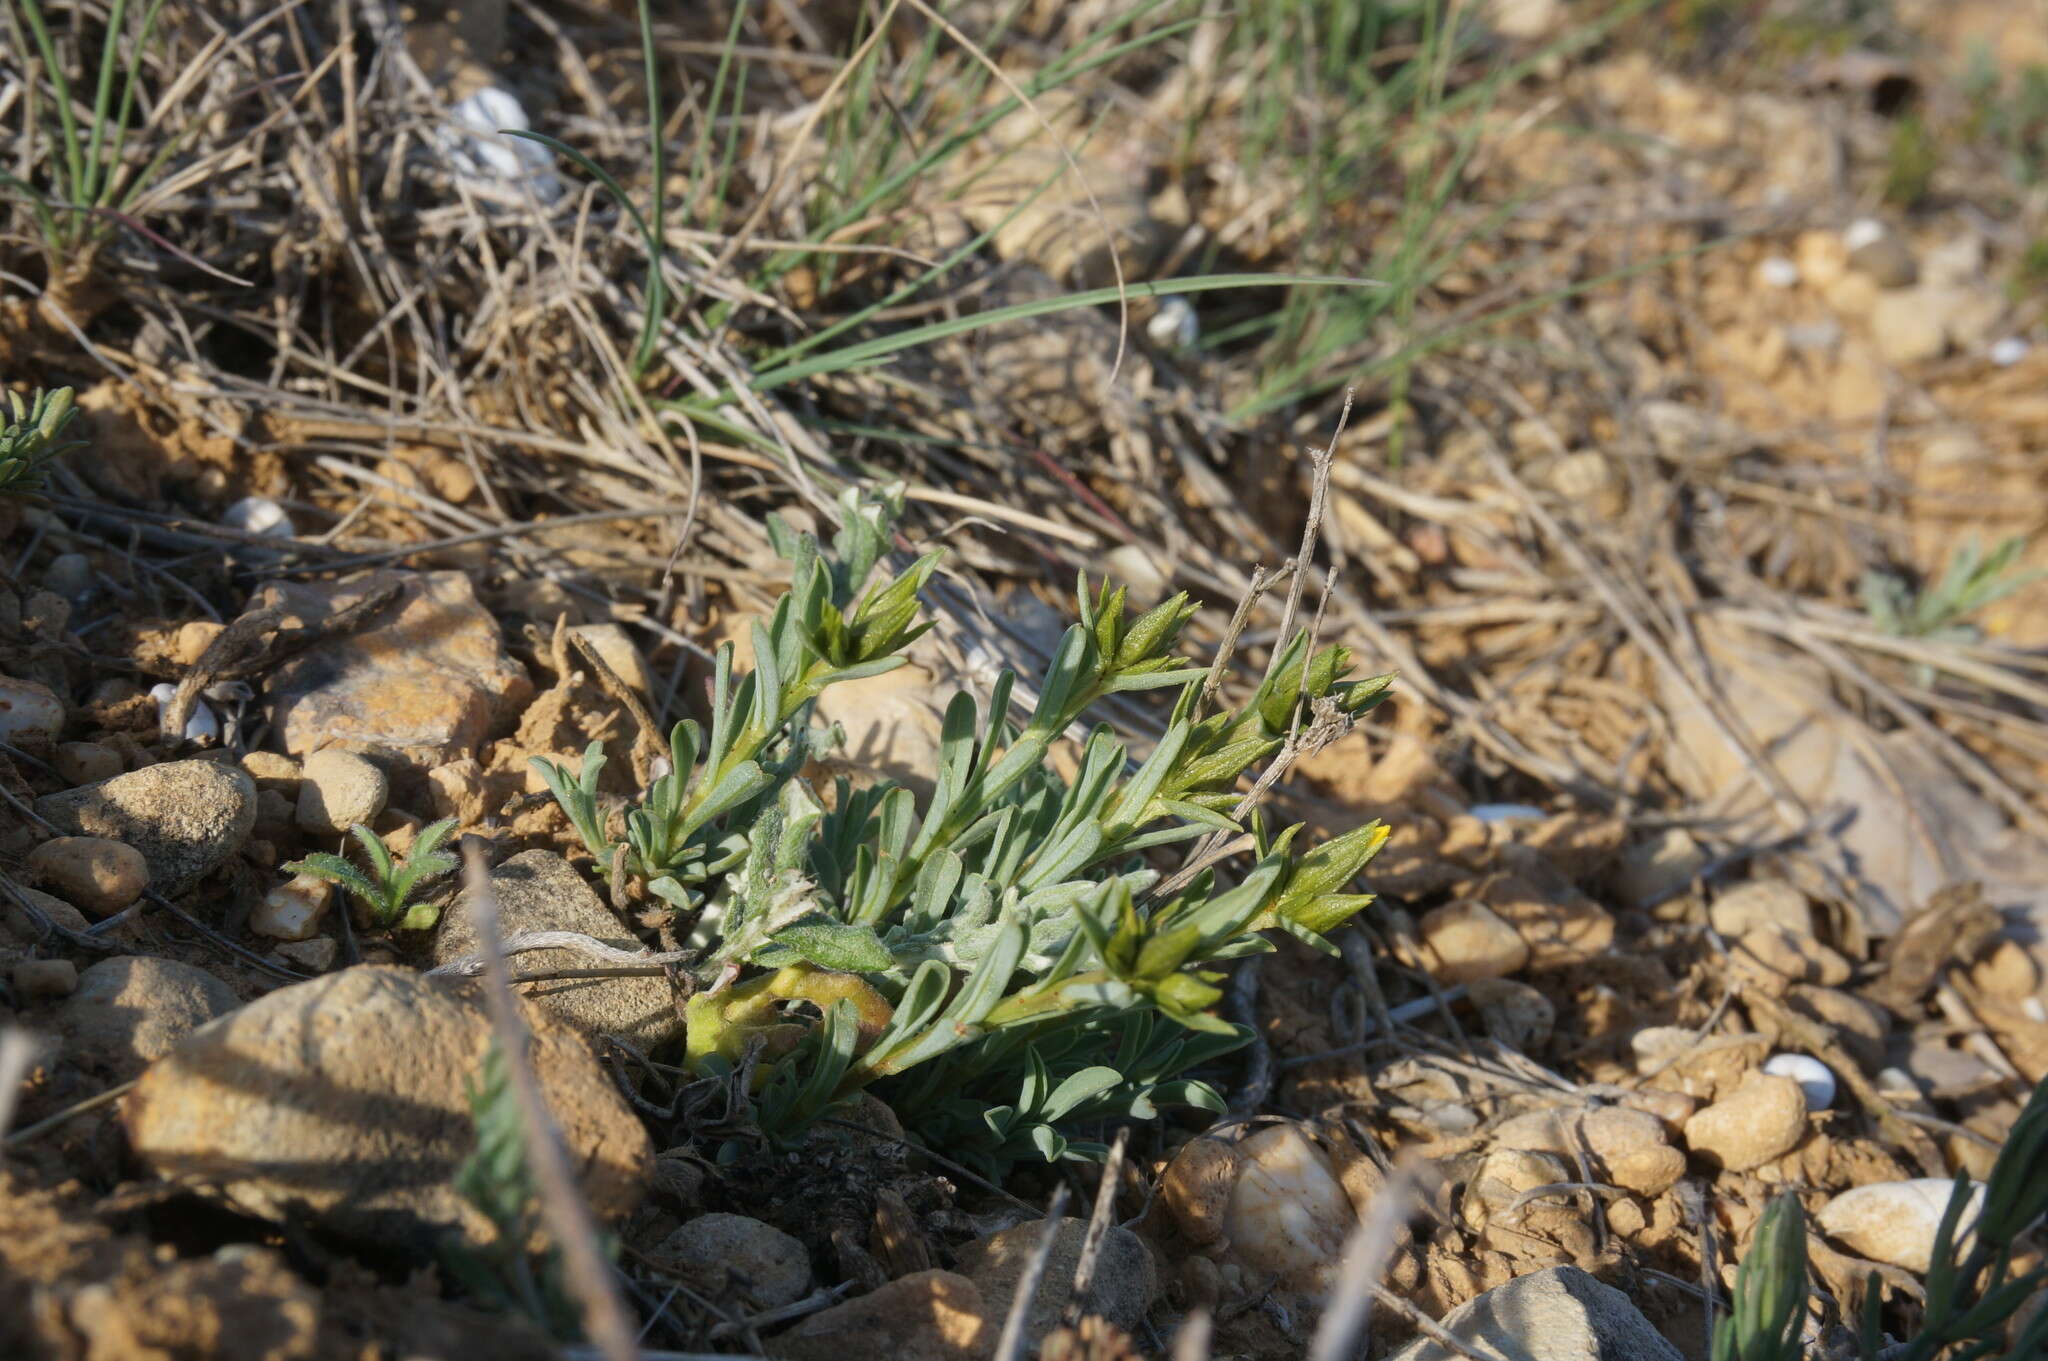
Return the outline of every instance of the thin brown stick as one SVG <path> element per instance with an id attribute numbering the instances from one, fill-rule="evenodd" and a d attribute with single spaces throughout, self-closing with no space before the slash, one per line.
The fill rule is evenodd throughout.
<path id="1" fill-rule="evenodd" d="M 1121 1179 L 1130 1131 L 1128 1126 L 1117 1131 L 1103 1168 L 1088 1227 L 1074 1273 L 1070 1298 L 1062 1314 L 1062 1322 L 1072 1326 L 1091 1309 L 1094 1277 L 1102 1246 L 1114 1218 L 1116 1195 Z"/>
<path id="2" fill-rule="evenodd" d="M 1039 1239 L 1018 1281 L 991 1361 L 1023 1361 L 1029 1341 L 1026 1325 L 1031 1307 L 1041 1286 L 1063 1219 L 1070 1191 L 1063 1181 L 1056 1189 L 1045 1217 Z"/>
<path id="3" fill-rule="evenodd" d="M 137 1085 L 141 1079 L 136 1078 L 99 1092 L 33 1124 L 0 1138 L 0 1147 L 13 1148 L 27 1143 L 81 1115 L 117 1100 Z M 0 1071 L 0 1130 L 5 1130 L 10 1118 L 11 1093 L 18 1088 L 18 1079 L 10 1080 L 6 1071 Z M 20 1031 L 8 1031 L 6 1037 L 20 1036 Z"/>

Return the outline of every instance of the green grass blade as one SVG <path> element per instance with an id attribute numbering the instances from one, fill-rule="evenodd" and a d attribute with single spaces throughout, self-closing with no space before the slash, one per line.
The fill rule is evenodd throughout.
<path id="1" fill-rule="evenodd" d="M 501 134 L 525 139 L 545 146 L 568 158 L 599 182 L 630 216 L 639 230 L 648 254 L 650 280 L 647 288 L 641 336 L 634 359 L 636 377 L 643 367 L 641 355 L 651 354 L 660 319 L 660 309 L 665 303 L 665 288 L 660 275 L 661 245 L 648 221 L 615 178 L 583 153 L 554 137 L 533 131 L 502 129 Z"/>
<path id="2" fill-rule="evenodd" d="M 105 180 L 100 183 L 91 202 L 100 202 L 113 186 L 124 154 L 140 71 L 141 59 L 153 34 L 163 0 L 152 0 L 127 65 L 120 107 L 115 121 L 113 142 L 104 162 Z M 161 150 L 123 195 L 123 204 L 131 201 L 139 188 L 149 183 L 168 155 Z M 174 147 L 184 144 L 184 136 L 166 138 L 167 146 Z M 95 153 L 96 169 L 99 159 Z"/>
<path id="3" fill-rule="evenodd" d="M 638 0 L 637 7 L 647 90 L 651 168 L 651 227 L 645 227 L 650 251 L 646 306 L 641 335 L 632 362 L 635 378 L 643 374 L 651 362 L 658 336 L 660 322 L 666 311 L 666 285 L 662 269 L 661 245 L 664 225 L 665 158 L 662 140 L 663 122 L 660 94 L 658 54 L 653 33 L 650 0 Z"/>
<path id="4" fill-rule="evenodd" d="M 64 145 L 63 164 L 57 167 L 59 198 L 76 202 L 83 181 L 83 150 L 72 104 L 71 87 L 65 76 L 38 0 L 19 0 L 21 10 L 39 53 L 42 57 L 54 92 Z"/>
<path id="5" fill-rule="evenodd" d="M 92 123 L 79 196 L 81 203 L 96 203 L 103 171 L 100 159 L 106 126 L 112 102 L 118 46 L 127 11 L 127 0 L 111 0 L 95 93 Z M 134 60 L 139 60 L 140 46 L 134 54 Z"/>
<path id="6" fill-rule="evenodd" d="M 1012 305 L 965 317 L 957 317 L 877 338 L 758 374 L 750 386 L 756 391 L 767 391 L 816 375 L 845 371 L 926 343 L 1008 322 L 1118 301 L 1119 290 L 1113 286 Z M 1131 283 L 1124 291 L 1128 297 L 1156 297 L 1237 288 L 1314 285 L 1359 288 L 1380 287 L 1376 281 L 1333 276 L 1272 274 L 1232 274 Z"/>

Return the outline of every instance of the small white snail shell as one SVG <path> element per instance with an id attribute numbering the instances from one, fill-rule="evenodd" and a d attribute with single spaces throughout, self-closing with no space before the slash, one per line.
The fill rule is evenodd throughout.
<path id="1" fill-rule="evenodd" d="M 204 700 L 195 700 L 192 711 L 187 719 L 183 735 L 187 741 L 218 740 L 221 726 L 216 716 Z M 150 695 L 156 701 L 160 723 L 176 691 L 175 685 L 165 682 L 152 687 Z"/>

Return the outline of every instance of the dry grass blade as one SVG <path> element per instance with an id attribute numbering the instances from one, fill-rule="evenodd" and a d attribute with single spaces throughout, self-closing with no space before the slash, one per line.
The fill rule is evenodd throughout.
<path id="1" fill-rule="evenodd" d="M 568 1283 L 580 1305 L 586 1332 L 594 1337 L 603 1361 L 635 1361 L 640 1356 L 632 1323 L 610 1277 L 588 1208 L 577 1190 L 568 1160 L 527 1059 L 527 1035 L 499 944 L 498 908 L 481 849 L 472 841 L 465 846 L 465 892 L 485 954 L 486 1002 L 525 1127 L 527 1156 L 539 1188 L 543 1216 L 563 1255 Z"/>
<path id="2" fill-rule="evenodd" d="M 1023 1361 L 1030 1342 L 1027 1332 L 1027 1323 L 1032 1305 L 1041 1286 L 1062 1223 L 1069 1194 L 1068 1188 L 1063 1182 L 1056 1190 L 1047 1211 L 1040 1237 L 1015 1287 L 1015 1291 L 991 1361 Z"/>
<path id="3" fill-rule="evenodd" d="M 1413 1171 L 1397 1170 L 1376 1192 L 1368 1212 L 1346 1242 L 1339 1275 L 1306 1356 L 1306 1361 L 1353 1361 L 1362 1354 L 1372 1308 L 1396 1244 L 1398 1229 L 1420 1201 Z"/>
<path id="4" fill-rule="evenodd" d="M 1114 1216 L 1115 1200 L 1121 1179 L 1130 1131 L 1126 1126 L 1118 1130 L 1103 1168 L 1088 1227 L 1074 1273 L 1070 1300 L 1062 1315 L 1062 1322 L 1071 1325 L 1090 1309 L 1094 1278 L 1103 1243 Z"/>
<path id="5" fill-rule="evenodd" d="M 1184 1317 L 1175 1337 L 1171 1353 L 1171 1361 L 1210 1361 L 1213 1330 L 1213 1319 L 1206 1308 L 1198 1307 Z"/>

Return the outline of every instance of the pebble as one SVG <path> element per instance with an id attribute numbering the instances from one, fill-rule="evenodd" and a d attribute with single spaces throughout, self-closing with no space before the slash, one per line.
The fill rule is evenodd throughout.
<path id="1" fill-rule="evenodd" d="M 1954 1187 L 1948 1179 L 1927 1178 L 1863 1185 L 1834 1196 L 1815 1216 L 1819 1229 L 1861 1256 L 1921 1274 L 1929 1269 L 1938 1229 Z M 1970 1226 L 1981 1210 L 1984 1188 L 1981 1182 L 1972 1187 L 1972 1203 L 1965 1211 L 1960 1224 Z M 1966 1248 L 1971 1235 L 1961 1233 L 1957 1247 Z"/>
<path id="2" fill-rule="evenodd" d="M 278 989 L 184 1040 L 150 1067 L 121 1108 L 135 1154 L 161 1177 L 211 1188 L 246 1214 L 300 1222 L 407 1257 L 429 1253 L 437 1231 L 457 1226 L 477 1242 L 491 1242 L 496 1229 L 453 1185 L 454 1174 L 476 1147 L 467 1092 L 494 1043 L 492 1024 L 475 985 L 425 977 L 409 969 L 364 965 Z M 623 1101 L 584 1037 L 538 1008 L 527 1007 L 528 1056 L 588 1205 L 601 1220 L 616 1221 L 636 1207 L 650 1179 L 653 1151 L 644 1127 Z"/>
<path id="3" fill-rule="evenodd" d="M 30 593 L 23 605 L 23 623 L 29 631 L 51 640 L 62 638 L 73 613 L 72 603 L 54 592 L 40 589 Z"/>
<path id="4" fill-rule="evenodd" d="M 59 777 L 72 787 L 99 782 L 122 773 L 124 766 L 120 754 L 111 748 L 97 742 L 63 742 L 56 747 L 52 763 Z"/>
<path id="5" fill-rule="evenodd" d="M 1624 853 L 1615 884 L 1622 898 L 1630 907 L 1647 908 L 1685 891 L 1707 863 L 1707 854 L 1694 837 L 1682 828 L 1668 828 L 1653 838 L 1630 847 Z"/>
<path id="6" fill-rule="evenodd" d="M 1187 349 L 1192 347 L 1200 337 L 1199 318 L 1194 308 L 1184 296 L 1176 295 L 1163 299 L 1157 312 L 1146 325 L 1147 336 L 1155 343 L 1170 349 Z"/>
<path id="7" fill-rule="evenodd" d="M 1091 1309 L 1126 1331 L 1139 1327 L 1157 1292 L 1156 1272 L 1148 1249 L 1131 1230 L 1111 1225 L 1104 1236 L 1097 1259 L 1090 1301 Z M 1045 1226 L 1041 1219 L 1022 1223 L 976 1240 L 959 1249 L 956 1268 L 973 1282 L 991 1316 L 1006 1317 L 1021 1279 L 1038 1250 Z M 1083 1218 L 1065 1218 L 1058 1223 L 1044 1274 L 1026 1314 L 1025 1335 L 1034 1344 L 1055 1327 L 1073 1295 L 1072 1284 L 1089 1224 Z"/>
<path id="8" fill-rule="evenodd" d="M 271 889 L 249 917 L 249 928 L 257 934 L 288 942 L 306 941 L 318 934 L 321 923 L 332 900 L 334 887 L 329 881 L 307 874 L 302 874 Z"/>
<path id="9" fill-rule="evenodd" d="M 295 537 L 296 529 L 287 511 L 276 501 L 266 497 L 250 496 L 237 501 L 223 511 L 220 522 L 223 526 L 249 534 L 280 538 Z"/>
<path id="10" fill-rule="evenodd" d="M 1807 1129 L 1807 1104 L 1800 1084 L 1791 1078 L 1751 1070 L 1734 1090 L 1692 1116 L 1684 1125 L 1684 1138 L 1692 1151 L 1730 1171 L 1748 1171 L 1784 1155 L 1797 1146 Z"/>
<path id="11" fill-rule="evenodd" d="M 272 789 L 295 796 L 304 773 L 302 764 L 297 760 L 279 753 L 261 750 L 252 750 L 239 757 L 240 766 L 250 777 L 258 789 Z"/>
<path id="12" fill-rule="evenodd" d="M 2016 939 L 2007 938 L 1998 941 L 1969 971 L 1972 982 L 1992 998 L 2016 1006 L 2042 996 L 2042 975 L 2039 965 Z"/>
<path id="13" fill-rule="evenodd" d="M 1161 1200 L 1185 1237 L 1199 1247 L 1220 1239 L 1226 1231 L 1227 1212 L 1241 1161 L 1237 1145 L 1227 1140 L 1211 1136 L 1198 1136 L 1182 1146 L 1163 1173 L 1160 1185 Z"/>
<path id="14" fill-rule="evenodd" d="M 315 974 L 323 973 L 331 968 L 338 954 L 338 942 L 331 937 L 317 936 L 307 940 L 282 942 L 277 948 L 277 953 L 289 962 Z"/>
<path id="15" fill-rule="evenodd" d="M 195 699 L 187 718 L 182 736 L 187 741 L 201 742 L 217 740 L 220 735 L 220 725 L 217 717 L 204 698 Z M 160 728 L 175 696 L 177 687 L 170 682 L 162 682 L 150 687 L 149 695 L 156 702 Z"/>
<path id="16" fill-rule="evenodd" d="M 1506 976 L 1525 966 L 1529 959 L 1529 947 L 1517 931 L 1487 906 L 1472 900 L 1460 900 L 1431 909 L 1420 918 L 1419 929 L 1423 942 L 1438 962 L 1432 972 L 1440 982 L 1455 983 Z"/>
<path id="17" fill-rule="evenodd" d="M 1725 939 L 1733 940 L 1760 926 L 1781 926 L 1809 936 L 1813 928 L 1812 907 L 1806 895 L 1789 881 L 1781 879 L 1757 879 L 1714 896 L 1708 912 L 1710 926 Z"/>
<path id="18" fill-rule="evenodd" d="M 276 789 L 264 788 L 258 792 L 253 830 L 257 836 L 274 841 L 293 830 L 296 825 L 296 804 Z"/>
<path id="19" fill-rule="evenodd" d="M 1470 816 L 1490 825 L 1505 825 L 1526 821 L 1542 822 L 1549 816 L 1544 810 L 1533 805 L 1511 803 L 1476 804 L 1467 811 Z"/>
<path id="20" fill-rule="evenodd" d="M 588 935 L 622 950 L 639 951 L 642 946 L 600 900 L 576 869 L 553 851 L 533 850 L 514 856 L 490 872 L 499 906 L 500 930 L 506 936 L 529 931 L 571 931 Z M 643 1049 L 680 1036 L 683 1028 L 666 979 L 658 976 L 566 980 L 528 985 L 522 989 L 530 998 L 589 1032 L 620 1035 Z M 439 965 L 482 949 L 468 911 L 446 912 L 432 942 L 432 958 Z M 530 951 L 520 956 L 521 971 L 537 973 L 591 967 L 590 957 L 566 950 Z"/>
<path id="21" fill-rule="evenodd" d="M 1657 1117 L 1671 1131 L 1681 1129 L 1685 1121 L 1699 1108 L 1700 1102 L 1694 1097 L 1682 1092 L 1653 1087 L 1646 1087 L 1623 1092 L 1617 1099 L 1620 1104 L 1630 1109 L 1643 1111 Z"/>
<path id="22" fill-rule="evenodd" d="M 17 962 L 12 971 L 12 983 L 16 995 L 23 1000 L 42 1000 L 71 996 L 78 986 L 78 974 L 75 964 L 67 959 L 36 959 Z"/>
<path id="23" fill-rule="evenodd" d="M 1938 358 L 1947 350 L 1949 336 L 1941 315 L 1930 304 L 1922 289 L 1888 291 L 1878 299 L 1870 318 L 1872 338 L 1880 355 L 1894 366 L 1904 366 Z"/>
<path id="24" fill-rule="evenodd" d="M 305 759 L 296 810 L 296 821 L 301 829 L 318 836 L 338 836 L 357 824 L 369 825 L 383 810 L 389 798 L 389 779 L 377 765 L 355 753 L 329 748 L 315 752 Z"/>
<path id="25" fill-rule="evenodd" d="M 1442 1319 L 1440 1327 L 1465 1348 L 1464 1356 L 1543 1358 L 1547 1361 L 1684 1361 L 1684 1356 L 1621 1292 L 1574 1266 L 1562 1265 L 1519 1276 L 1467 1302 Z M 1457 1361 L 1461 1354 L 1423 1336 L 1392 1354 L 1391 1361 Z"/>
<path id="26" fill-rule="evenodd" d="M 1170 594 L 1171 580 L 1158 559 L 1141 544 L 1130 543 L 1120 545 L 1105 556 L 1103 564 L 1105 572 L 1111 580 L 1128 588 L 1130 600 L 1142 610 Z"/>
<path id="27" fill-rule="evenodd" d="M 1919 271 L 1912 249 L 1898 234 L 1876 219 L 1864 218 L 1853 223 L 1843 234 L 1843 242 L 1849 249 L 1848 267 L 1865 275 L 1881 288 L 1892 289 L 1907 287 L 1918 281 Z"/>
<path id="28" fill-rule="evenodd" d="M 1765 1073 L 1793 1079 L 1799 1085 L 1809 1112 L 1825 1110 L 1832 1106 L 1836 1092 L 1836 1079 L 1832 1070 L 1819 1060 L 1805 1054 L 1781 1053 L 1769 1058 L 1762 1068 Z"/>
<path id="29" fill-rule="evenodd" d="M 1479 1015 L 1486 1034 L 1500 1044 L 1527 1053 L 1534 1053 L 1547 1044 L 1553 1032 L 1556 1014 L 1554 1006 L 1543 993 L 1530 985 L 1506 978 L 1492 978 L 1472 981 L 1466 994 Z"/>
<path id="30" fill-rule="evenodd" d="M 46 933 L 27 911 L 4 895 L 0 895 L 0 945 L 34 946 L 41 943 Z M 17 892 L 53 925 L 75 931 L 84 931 L 90 924 L 89 919 L 74 906 L 45 892 L 33 888 L 17 887 Z"/>
<path id="31" fill-rule="evenodd" d="M 210 620 L 192 620 L 180 626 L 172 638 L 171 656 L 182 665 L 189 667 L 199 662 L 213 642 L 224 630 L 224 625 Z"/>
<path id="32" fill-rule="evenodd" d="M 39 747 L 54 741 L 65 720 L 66 706 L 63 700 L 47 687 L 37 682 L 0 675 L 0 740 L 19 747 Z"/>
<path id="33" fill-rule="evenodd" d="M 486 782 L 482 765 L 472 757 L 433 768 L 428 774 L 429 795 L 436 818 L 455 817 L 461 826 L 472 826 L 482 822 L 486 815 Z"/>
<path id="34" fill-rule="evenodd" d="M 563 184 L 553 171 L 554 155 L 549 149 L 529 140 L 501 135 L 507 130 L 526 131 L 530 126 L 528 113 L 516 95 L 496 85 L 487 85 L 452 105 L 450 125 L 436 137 L 465 179 L 487 189 L 516 184 L 529 188 L 542 203 L 551 202 L 563 192 Z"/>
<path id="35" fill-rule="evenodd" d="M 45 570 L 41 584 L 43 588 L 64 598 L 75 607 L 84 604 L 97 586 L 96 576 L 90 559 L 84 553 L 70 552 L 54 557 Z"/>
<path id="36" fill-rule="evenodd" d="M 186 1036 L 212 1020 L 235 1010 L 240 1002 L 228 985 L 208 972 L 180 962 L 148 956 L 119 956 L 95 962 L 80 973 L 77 991 L 65 1002 L 59 1021 L 71 1057 L 123 1081 L 168 1052 Z"/>
<path id="37" fill-rule="evenodd" d="M 1650 1197 L 1663 1193 L 1685 1173 L 1685 1155 L 1671 1144 L 1667 1126 L 1652 1113 L 1613 1105 L 1579 1113 L 1556 1110 L 1539 1111 L 1508 1119 L 1491 1132 L 1495 1146 L 1572 1156 L 1582 1147 L 1590 1154 L 1594 1172 L 1609 1183 Z"/>
<path id="38" fill-rule="evenodd" d="M 525 670 L 505 652 L 498 622 L 478 600 L 471 577 L 455 570 L 423 573 L 380 571 L 344 583 L 272 582 L 256 595 L 250 608 L 278 608 L 303 621 L 316 621 L 384 586 L 399 585 L 402 597 L 360 630 L 292 657 L 269 676 L 264 692 L 285 751 L 298 755 L 341 744 L 388 751 L 424 768 L 469 757 L 498 720 L 521 710 L 533 693 Z"/>
<path id="39" fill-rule="evenodd" d="M 1528 966 L 1538 969 L 1551 969 L 1581 963 L 1604 952 L 1614 940 L 1614 922 L 1611 914 L 1566 882 L 1542 883 L 1520 872 L 1494 875 L 1480 892 L 1480 902 L 1517 933 L 1528 950 Z"/>
<path id="40" fill-rule="evenodd" d="M 1759 966 L 1782 979 L 1835 988 L 1848 981 L 1854 970 L 1844 957 L 1808 934 L 1783 925 L 1753 927 L 1734 943 L 1732 953 L 1737 962 Z"/>
<path id="41" fill-rule="evenodd" d="M 1891 1014 L 1881 1006 L 1837 989 L 1795 984 L 1787 990 L 1786 1001 L 1794 1012 L 1825 1024 L 1851 1058 L 1867 1071 L 1882 1067 L 1892 1020 Z"/>
<path id="42" fill-rule="evenodd" d="M 654 1254 L 708 1288 L 705 1292 L 716 1298 L 727 1298 L 736 1288 L 752 1311 L 773 1310 L 798 1301 L 811 1289 L 812 1273 L 808 1253 L 799 1239 L 756 1219 L 729 1213 L 709 1213 L 688 1220 L 661 1242 Z"/>
<path id="43" fill-rule="evenodd" d="M 1975 1054 L 1935 1041 L 1922 1040 L 1913 1044 L 1906 1054 L 1903 1067 L 1923 1092 L 1934 1100 L 1952 1101 L 1982 1094 L 1999 1083 L 2000 1075 Z"/>
<path id="44" fill-rule="evenodd" d="M 68 836 L 49 839 L 29 854 L 25 865 L 32 878 L 48 886 L 90 916 L 105 918 L 131 905 L 149 884 L 149 868 L 142 854 L 124 843 L 101 837 Z"/>
<path id="45" fill-rule="evenodd" d="M 1792 259 L 1781 256 L 1772 256 L 1762 260 L 1757 269 L 1757 279 L 1765 286 L 1776 289 L 1787 289 L 1797 286 L 1801 278 L 1799 267 Z"/>
<path id="46" fill-rule="evenodd" d="M 700 1203 L 707 1176 L 702 1156 L 685 1144 L 663 1152 L 655 1158 L 654 1187 L 673 1202 L 687 1210 L 695 1209 Z"/>
<path id="47" fill-rule="evenodd" d="M 2024 337 L 2008 336 L 1995 341 L 1988 349 L 1987 356 L 1992 364 L 1999 367 L 2012 367 L 2022 362 L 2030 352 L 2032 346 Z"/>
<path id="48" fill-rule="evenodd" d="M 1810 230 L 1800 234 L 1795 245 L 1794 256 L 1803 279 L 1815 289 L 1824 289 L 1841 277 L 1847 267 L 1848 248 L 1840 236 L 1830 231 Z"/>
<path id="49" fill-rule="evenodd" d="M 180 895 L 242 847 L 254 827 L 257 795 L 252 781 L 240 768 L 211 760 L 181 760 L 154 765 L 95 784 L 38 799 L 38 814 L 65 832 L 119 839 L 139 851 L 149 866 L 149 885 L 169 897 Z"/>
<path id="50" fill-rule="evenodd" d="M 1488 1151 L 1469 1182 L 1459 1215 L 1466 1227 L 1477 1233 L 1484 1230 L 1492 1216 L 1508 1212 L 1523 1194 L 1538 1188 L 1578 1179 L 1565 1160 L 1553 1153 L 1498 1145 Z"/>
<path id="51" fill-rule="evenodd" d="M 851 1361 L 855 1358 L 886 1358 L 890 1361 L 987 1361 L 1001 1331 L 1003 1318 L 987 1309 L 974 1283 L 963 1275 L 936 1269 L 911 1273 L 812 1315 L 785 1332 L 764 1340 L 767 1355 L 786 1361 Z"/>
<path id="52" fill-rule="evenodd" d="M 1322 1293 L 1334 1284 L 1344 1244 L 1355 1226 L 1353 1207 L 1329 1158 L 1297 1125 L 1277 1124 L 1259 1130 L 1238 1144 L 1241 1161 L 1225 1216 L 1229 1259 L 1250 1271 L 1275 1278 L 1282 1289 Z"/>

